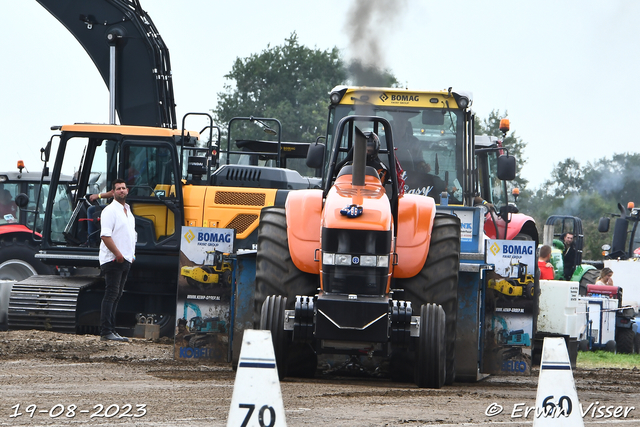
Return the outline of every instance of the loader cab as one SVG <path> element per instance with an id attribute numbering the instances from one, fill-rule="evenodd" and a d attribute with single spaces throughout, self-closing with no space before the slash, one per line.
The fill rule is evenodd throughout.
<path id="1" fill-rule="evenodd" d="M 336 127 L 342 117 L 353 115 L 371 115 L 384 118 L 390 123 L 394 133 L 396 154 L 399 164 L 403 171 L 405 193 L 427 195 L 433 197 L 438 204 L 442 193 L 446 192 L 449 204 L 471 204 L 473 187 L 472 175 L 473 163 L 473 123 L 474 117 L 469 108 L 471 101 L 469 95 L 452 92 L 413 92 L 400 89 L 360 88 L 339 87 L 334 88 L 330 96 L 331 102 L 327 130 L 327 153 L 332 150 L 333 145 L 339 144 L 343 158 L 349 150 L 344 136 L 340 141 L 335 141 Z M 385 133 L 381 132 L 379 136 L 381 140 L 381 151 L 387 150 Z"/>
<path id="2" fill-rule="evenodd" d="M 180 170 L 176 145 L 179 132 L 169 129 L 106 125 L 71 125 L 62 127 L 52 175 L 50 192 L 55 196 L 47 200 L 42 246 L 50 260 L 64 264 L 65 260 L 72 260 L 75 265 L 97 266 L 96 262 L 99 243 L 99 214 L 109 201 L 103 199 L 92 205 L 88 200 L 89 194 L 106 193 L 112 188 L 112 182 L 118 178 L 124 179 L 129 189 L 127 200 L 136 218 L 136 231 L 138 235 L 137 252 L 144 260 L 146 251 L 165 250 L 177 250 L 180 241 L 177 232 L 182 222 Z M 59 179 L 61 174 L 73 175 L 75 180 L 70 199 L 65 197 L 65 191 Z M 88 252 L 95 255 L 86 256 Z"/>

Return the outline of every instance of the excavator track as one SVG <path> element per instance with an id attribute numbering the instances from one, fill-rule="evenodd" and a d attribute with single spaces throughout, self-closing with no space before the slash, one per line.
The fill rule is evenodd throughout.
<path id="1" fill-rule="evenodd" d="M 81 290 L 94 284 L 101 279 L 97 277 L 80 277 L 40 276 L 36 275 L 14 284 L 12 288 L 9 301 L 7 323 L 9 329 L 43 329 L 59 332 L 76 333 L 76 304 Z"/>

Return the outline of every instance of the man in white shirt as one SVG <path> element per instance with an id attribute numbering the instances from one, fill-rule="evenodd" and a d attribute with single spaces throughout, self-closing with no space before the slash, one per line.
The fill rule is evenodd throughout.
<path id="1" fill-rule="evenodd" d="M 113 194 L 114 200 L 101 212 L 101 237 L 102 241 L 100 245 L 99 260 L 105 280 L 105 292 L 101 307 L 101 340 L 127 342 L 127 338 L 120 336 L 115 329 L 115 321 L 117 306 L 123 292 L 124 287 L 131 264 L 135 259 L 135 248 L 137 237 L 135 230 L 135 220 L 129 205 L 125 203 L 128 193 L 128 189 L 124 180 L 118 179 L 113 182 Z"/>

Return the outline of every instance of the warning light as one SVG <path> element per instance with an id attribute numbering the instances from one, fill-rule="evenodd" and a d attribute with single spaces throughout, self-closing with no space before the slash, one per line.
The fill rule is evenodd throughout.
<path id="1" fill-rule="evenodd" d="M 25 167 L 23 160 L 18 160 L 17 163 L 17 168 L 18 168 L 20 173 L 22 173 L 22 171 Z"/>
<path id="2" fill-rule="evenodd" d="M 510 129 L 510 120 L 505 118 L 500 120 L 499 128 L 505 135 Z"/>

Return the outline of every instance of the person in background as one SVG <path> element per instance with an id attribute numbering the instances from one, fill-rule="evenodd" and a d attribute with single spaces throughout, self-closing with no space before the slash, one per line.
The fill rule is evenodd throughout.
<path id="1" fill-rule="evenodd" d="M 566 281 L 570 281 L 576 267 L 576 261 L 577 253 L 574 244 L 574 234 L 567 232 L 562 235 L 564 246 L 563 258 L 564 272 L 564 278 Z"/>
<path id="2" fill-rule="evenodd" d="M 603 285 L 614 286 L 614 284 L 612 278 L 613 272 L 610 268 L 606 267 L 601 270 L 600 275 L 598 279 L 595 284 L 598 285 Z"/>
<path id="3" fill-rule="evenodd" d="M 554 273 L 553 266 L 550 262 L 551 255 L 552 249 L 549 245 L 543 245 L 539 251 L 538 265 L 540 272 L 540 280 L 554 280 Z"/>
<path id="4" fill-rule="evenodd" d="M 0 217 L 4 217 L 6 215 L 11 215 L 14 220 L 17 213 L 17 206 L 12 199 L 11 192 L 7 189 L 0 189 Z"/>

